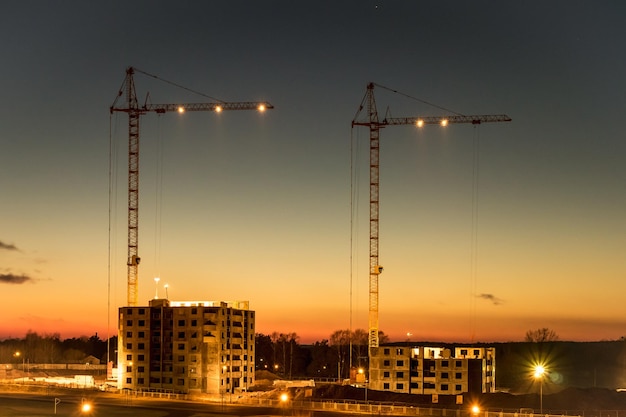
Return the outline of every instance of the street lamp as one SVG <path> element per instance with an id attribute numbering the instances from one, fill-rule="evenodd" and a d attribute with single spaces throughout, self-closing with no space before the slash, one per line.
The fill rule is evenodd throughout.
<path id="1" fill-rule="evenodd" d="M 285 408 L 286 408 L 289 397 L 287 393 L 283 393 L 280 395 L 280 399 L 282 411 L 282 414 L 284 417 L 285 413 Z"/>
<path id="2" fill-rule="evenodd" d="M 92 410 L 92 404 L 89 402 L 84 399 L 86 398 L 82 398 L 81 402 L 81 406 L 80 409 L 83 414 L 89 414 Z"/>
<path id="3" fill-rule="evenodd" d="M 533 375 L 536 380 L 538 379 L 540 383 L 540 414 L 543 414 L 543 388 L 542 390 L 544 376 L 546 371 L 544 366 L 542 365 L 536 365 L 534 369 L 534 373 Z"/>
<path id="4" fill-rule="evenodd" d="M 25 361 L 25 357 L 22 355 L 20 351 L 16 351 L 13 356 L 17 359 L 19 360 L 20 357 L 22 357 L 22 381 L 24 382 Z"/>
<path id="5" fill-rule="evenodd" d="M 367 401 L 367 379 L 365 375 L 365 369 L 363 368 L 358 368 L 357 382 L 363 382 L 365 390 L 365 394 L 364 399 L 366 403 Z"/>

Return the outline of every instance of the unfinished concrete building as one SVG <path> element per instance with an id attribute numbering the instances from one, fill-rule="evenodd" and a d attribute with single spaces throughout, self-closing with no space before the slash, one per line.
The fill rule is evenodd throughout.
<path id="1" fill-rule="evenodd" d="M 119 389 L 190 393 L 223 394 L 244 391 L 254 383 L 255 325 L 255 313 L 249 309 L 249 302 L 208 302 L 204 301 L 178 302 L 161 299 L 152 299 L 147 306 L 119 307 L 118 340 L 118 385 Z"/>
<path id="2" fill-rule="evenodd" d="M 467 393 L 480 393 L 495 392 L 495 347 L 456 347 L 453 354 L 450 348 L 395 346 L 382 346 L 372 349 L 372 355 L 370 359 L 369 380 L 370 389 L 397 392 L 401 393 L 455 395 Z"/>

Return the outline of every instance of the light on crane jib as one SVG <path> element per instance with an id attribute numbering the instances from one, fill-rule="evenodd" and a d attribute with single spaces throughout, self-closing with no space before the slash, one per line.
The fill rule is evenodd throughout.
<path id="1" fill-rule="evenodd" d="M 182 114 L 183 112 L 184 114 L 185 110 L 183 106 L 179 106 L 177 110 L 178 112 Z"/>
<path id="2" fill-rule="evenodd" d="M 219 113 L 222 112 L 223 108 L 222 110 L 222 107 L 218 105 L 218 106 L 215 107 L 215 112 Z"/>
<path id="3" fill-rule="evenodd" d="M 448 125 L 448 120 L 446 119 L 442 119 L 440 123 L 442 127 L 444 127 Z"/>
<path id="4" fill-rule="evenodd" d="M 264 112 L 266 110 L 266 106 L 264 104 L 260 104 L 258 107 L 258 109 L 260 112 Z"/>
<path id="5" fill-rule="evenodd" d="M 421 119 L 419 119 L 418 121 L 417 119 L 416 126 L 421 128 L 422 127 L 424 126 L 424 121 Z"/>

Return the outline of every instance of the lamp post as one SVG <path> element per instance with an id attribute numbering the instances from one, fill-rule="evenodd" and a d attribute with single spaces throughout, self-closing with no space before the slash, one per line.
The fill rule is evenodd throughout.
<path id="1" fill-rule="evenodd" d="M 364 399 L 366 403 L 367 401 L 367 384 L 368 382 L 366 377 L 364 368 L 358 368 L 358 378 L 357 382 L 363 382 L 365 391 Z"/>
<path id="2" fill-rule="evenodd" d="M 540 384 L 540 414 L 543 414 L 543 391 L 542 386 L 543 388 L 543 379 L 546 371 L 544 366 L 542 365 L 537 365 L 534 369 L 534 378 L 539 380 Z"/>
<path id="3" fill-rule="evenodd" d="M 20 351 L 16 351 L 13 356 L 17 359 L 19 360 L 20 356 L 22 359 L 22 374 L 24 374 L 25 368 L 25 358 Z M 22 380 L 24 384 L 24 376 L 22 376 Z"/>
<path id="4" fill-rule="evenodd" d="M 287 403 L 289 399 L 289 397 L 287 393 L 282 393 L 280 396 L 280 400 L 282 411 L 282 415 L 285 416 L 285 410 L 287 406 Z"/>

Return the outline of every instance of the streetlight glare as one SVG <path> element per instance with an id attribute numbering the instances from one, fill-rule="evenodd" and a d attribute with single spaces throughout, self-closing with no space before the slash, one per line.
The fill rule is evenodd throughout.
<path id="1" fill-rule="evenodd" d="M 536 378 L 540 378 L 544 375 L 545 371 L 545 367 L 542 365 L 536 365 L 534 371 L 534 377 Z"/>
<path id="2" fill-rule="evenodd" d="M 288 398 L 289 398 L 287 393 L 282 393 L 280 397 L 281 402 L 285 403 L 286 401 L 287 403 Z"/>
<path id="3" fill-rule="evenodd" d="M 471 407 L 471 411 L 473 415 L 476 415 L 480 413 L 480 407 L 478 405 L 474 405 Z"/>
<path id="4" fill-rule="evenodd" d="M 84 413 L 87 413 L 91 411 L 92 407 L 91 403 L 86 402 L 84 403 L 83 403 L 81 407 L 81 411 Z"/>

